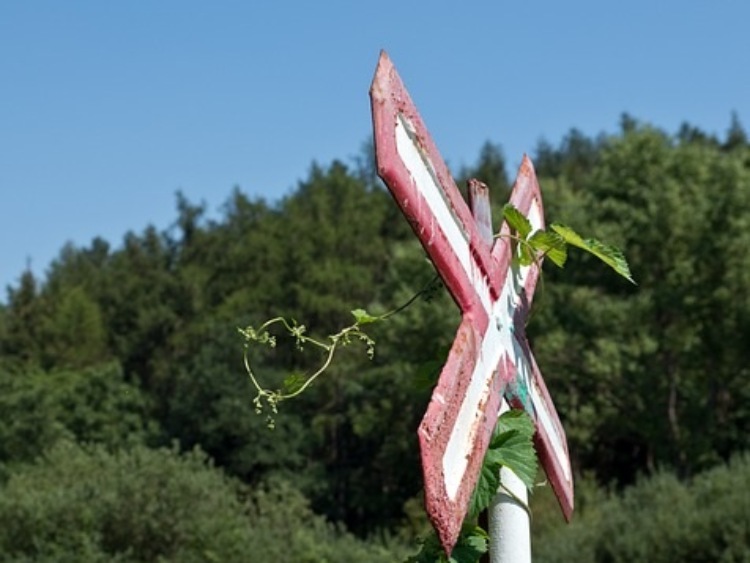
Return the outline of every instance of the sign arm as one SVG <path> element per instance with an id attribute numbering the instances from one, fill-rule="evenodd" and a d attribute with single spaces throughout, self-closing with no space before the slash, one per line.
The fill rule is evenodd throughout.
<path id="1" fill-rule="evenodd" d="M 453 551 L 497 417 L 503 393 L 510 402 L 526 409 L 535 421 L 541 458 L 560 501 L 566 516 L 572 511 L 572 485 L 564 433 L 525 338 L 522 324 L 539 276 L 538 265 L 519 267 L 513 259 L 508 227 L 504 226 L 500 237 L 493 242 L 489 203 L 477 203 L 486 198 L 486 189 L 476 185 L 470 191 L 474 213 L 468 208 L 394 67 L 387 55 L 382 52 L 370 91 L 378 170 L 460 309 L 463 317 L 419 431 L 427 511 L 447 553 Z M 537 229 L 544 227 L 541 194 L 530 160 L 524 157 L 510 201 Z"/>

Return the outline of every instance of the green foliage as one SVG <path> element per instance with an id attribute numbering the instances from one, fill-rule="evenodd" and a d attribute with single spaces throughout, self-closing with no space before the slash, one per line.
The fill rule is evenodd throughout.
<path id="1" fill-rule="evenodd" d="M 66 290 L 57 302 L 51 315 L 45 319 L 43 326 L 45 338 L 45 351 L 43 359 L 44 365 L 71 368 L 84 368 L 103 363 L 109 358 L 106 334 L 101 309 L 81 286 Z"/>
<path id="2" fill-rule="evenodd" d="M 476 563 L 482 555 L 486 554 L 488 550 L 488 533 L 480 527 L 468 525 L 462 528 L 458 541 L 450 556 L 446 555 L 435 533 L 431 535 L 423 541 L 420 552 L 416 555 L 409 557 L 405 563 Z"/>
<path id="3" fill-rule="evenodd" d="M 236 331 L 230 326 L 209 324 L 190 336 L 195 342 L 196 352 L 174 374 L 172 388 L 166 400 L 163 424 L 166 435 L 179 441 L 183 448 L 189 449 L 199 445 L 227 472 L 255 484 L 270 474 L 298 474 L 298 485 L 303 486 L 307 479 L 314 480 L 320 477 L 315 461 L 309 452 L 311 441 L 305 437 L 305 426 L 295 413 L 277 418 L 274 432 L 269 432 L 265 420 L 254 413 L 248 406 L 255 394 L 249 378 L 237 377 L 236 364 L 242 361 L 241 354 L 227 354 L 236 343 Z M 278 370 L 266 372 L 271 381 L 282 382 Z"/>
<path id="4" fill-rule="evenodd" d="M 524 411 L 514 410 L 507 412 L 500 416 L 484 459 L 478 483 L 473 492 L 469 508 L 468 519 L 473 520 L 483 511 L 487 509 L 500 488 L 500 468 L 506 467 L 514 472 L 528 489 L 532 489 L 538 468 L 537 456 L 533 445 L 534 425 L 531 419 Z"/>
<path id="5" fill-rule="evenodd" d="M 288 483 L 282 481 L 264 485 L 251 493 L 250 518 L 254 536 L 260 545 L 260 551 L 253 553 L 253 557 L 263 561 L 291 561 L 303 563 L 316 563 L 320 562 L 345 563 L 360 561 L 367 563 L 390 563 L 403 557 L 404 548 L 393 541 L 373 540 L 367 543 L 358 540 L 339 525 L 334 525 L 313 514 L 307 499 Z"/>
<path id="6" fill-rule="evenodd" d="M 294 320 L 289 321 L 281 316 L 265 321 L 257 330 L 251 326 L 238 330 L 245 340 L 244 349 L 244 363 L 246 371 L 256 390 L 257 394 L 253 401 L 257 414 L 262 413 L 264 406 L 268 406 L 273 414 L 277 414 L 279 402 L 300 396 L 331 364 L 338 348 L 350 344 L 355 340 L 361 341 L 367 347 L 367 354 L 370 359 L 375 355 L 375 341 L 361 329 L 361 325 L 371 323 L 384 318 L 371 316 L 360 308 L 351 312 L 355 319 L 354 323 L 329 336 L 324 341 L 306 335 L 306 326 L 297 324 Z M 324 351 L 325 356 L 321 365 L 313 370 L 312 374 L 305 376 L 294 373 L 284 379 L 282 389 L 274 391 L 263 387 L 250 365 L 249 350 L 253 344 L 265 344 L 272 348 L 276 346 L 277 339 L 269 333 L 269 329 L 275 325 L 281 325 L 293 340 L 298 351 L 302 351 L 307 344 Z M 273 415 L 269 415 L 269 426 L 273 429 L 274 423 Z"/>
<path id="7" fill-rule="evenodd" d="M 627 280 L 634 284 L 626 259 L 620 250 L 615 247 L 605 244 L 595 239 L 585 239 L 569 227 L 558 224 L 551 224 L 552 233 L 541 228 L 532 233 L 532 226 L 529 220 L 511 204 L 506 204 L 503 209 L 503 216 L 514 233 L 513 240 L 517 242 L 520 264 L 526 266 L 532 264 L 541 257 L 549 256 L 552 261 L 559 267 L 563 267 L 567 259 L 567 246 L 571 245 L 587 252 L 598 258 Z"/>
<path id="8" fill-rule="evenodd" d="M 534 450 L 533 441 L 535 430 L 533 421 L 524 411 L 513 410 L 507 412 L 500 416 L 488 450 L 488 454 L 485 463 L 492 466 L 505 467 L 513 471 L 528 489 L 532 489 L 538 468 L 537 458 Z"/>
<path id="9" fill-rule="evenodd" d="M 587 254 L 570 255 L 564 276 L 550 270 L 543 303 L 529 329 L 538 363 L 563 418 L 575 464 L 594 470 L 603 482 L 630 483 L 638 471 L 653 471 L 659 466 L 672 467 L 683 477 L 728 457 L 735 448 L 742 447 L 741 428 L 749 423 L 747 366 L 750 357 L 742 339 L 750 338 L 750 284 L 748 254 L 741 249 L 750 244 L 750 176 L 747 145 L 724 153 L 718 145 L 699 140 L 674 140 L 653 128 L 632 124 L 624 134 L 601 141 L 596 163 L 574 186 L 572 176 L 544 180 L 546 212 L 569 223 L 585 223 L 589 231 L 626 249 L 640 286 L 637 292 L 630 291 L 611 277 L 592 274 Z"/>
<path id="10" fill-rule="evenodd" d="M 417 514 L 421 478 L 415 432 L 460 317 L 447 292 L 436 292 L 383 323 L 362 324 L 377 345 L 377 356 L 367 362 L 357 346 L 342 348 L 328 373 L 276 416 L 274 433 L 248 406 L 256 392 L 249 378 L 237 374 L 242 357 L 234 327 L 256 326 L 275 315 L 304 320 L 311 334 L 330 334 L 352 322 L 351 309 L 358 306 L 374 317 L 408 299 L 434 276 L 405 220 L 375 178 L 369 153 L 354 171 L 339 163 L 313 167 L 295 192 L 272 204 L 234 190 L 216 216 L 178 195 L 174 226 L 161 232 L 151 227 L 110 244 L 98 238 L 83 246 L 66 245 L 42 277 L 24 271 L 0 308 L 0 430 L 1 480 L 66 437 L 106 442 L 113 451 L 135 441 L 153 443 L 154 427 L 162 433 L 159 444 L 177 440 L 185 451 L 199 445 L 226 472 L 255 487 L 271 477 L 291 480 L 316 511 L 363 537 L 393 533 L 411 543 L 424 524 Z M 557 146 L 542 143 L 533 160 L 542 185 L 546 215 L 627 250 L 637 290 L 588 252 L 572 252 L 553 229 L 528 235 L 540 254 L 566 269 L 545 271 L 545 290 L 537 295 L 528 337 L 566 430 L 574 467 L 609 487 L 622 487 L 661 467 L 673 469 L 682 481 L 746 448 L 750 414 L 750 253 L 750 147 L 738 118 L 733 118 L 721 139 L 686 124 L 673 137 L 625 116 L 619 133 L 589 138 L 574 130 Z M 308 345 L 306 355 L 295 352 L 293 339 L 274 348 L 256 347 L 251 358 L 266 387 L 294 392 L 320 359 Z M 490 184 L 499 221 L 508 183 L 500 148 L 490 143 L 466 175 Z M 550 529 L 561 517 L 553 504 L 548 511 L 534 510 L 534 528 Z M 79 561 L 95 549 L 81 546 Z M 576 518 L 587 510 L 578 498 Z"/>
<path id="11" fill-rule="evenodd" d="M 59 407 L 46 386 L 40 384 L 38 376 L 20 374 L 3 365 L 0 369 L 0 411 L 3 415 L 0 419 L 0 477 L 4 476 L 8 464 L 32 460 L 45 449 L 70 433 L 57 418 Z"/>
<path id="12" fill-rule="evenodd" d="M 543 230 L 539 230 L 534 232 L 529 239 L 529 243 L 531 247 L 536 249 L 553 262 L 557 266 L 562 268 L 567 260 L 567 243 L 555 232 L 550 232 Z"/>
<path id="13" fill-rule="evenodd" d="M 591 253 L 613 269 L 617 273 L 632 283 L 635 283 L 631 276 L 630 269 L 624 256 L 620 250 L 615 247 L 602 243 L 594 239 L 584 239 L 569 227 L 558 224 L 554 224 L 550 227 L 566 243 Z"/>
<path id="14" fill-rule="evenodd" d="M 81 447 L 63 440 L 50 450 L 36 463 L 14 473 L 0 491 L 0 548 L 4 560 L 65 561 L 246 561 L 250 553 L 254 560 L 308 562 L 391 561 L 395 555 L 384 547 L 367 546 L 311 513 L 304 498 L 292 488 L 281 484 L 248 491 L 213 467 L 199 450 L 179 456 L 174 449 L 153 450 L 140 446 L 113 454 L 100 447 Z"/>
<path id="15" fill-rule="evenodd" d="M 433 531 L 422 540 L 419 553 L 408 559 L 406 563 L 476 563 L 488 549 L 488 533 L 475 523 L 480 513 L 488 509 L 492 501 L 501 489 L 500 470 L 505 467 L 513 471 L 530 490 L 533 486 L 538 467 L 536 452 L 533 445 L 534 424 L 525 411 L 513 410 L 504 413 L 500 416 L 481 467 L 479 478 L 471 497 L 468 513 L 456 544 L 450 555 L 446 555 L 436 533 Z"/>
<path id="16" fill-rule="evenodd" d="M 543 140 L 538 144 L 534 158 L 535 167 L 540 177 L 551 178 L 559 178 L 563 177 L 569 180 L 573 186 L 577 186 L 586 181 L 593 168 L 597 165 L 605 138 L 601 136 L 595 139 L 589 138 L 579 130 L 574 128 L 562 139 L 558 148 L 553 147 L 547 142 Z M 626 115 L 622 117 L 624 126 L 632 119 Z M 548 186 L 545 182 L 544 186 L 546 191 Z M 545 196 L 545 200 L 549 202 L 549 198 Z"/>
<path id="17" fill-rule="evenodd" d="M 750 456 L 744 455 L 735 458 L 727 465 L 720 466 L 698 475 L 689 483 L 680 482 L 672 473 L 660 473 L 627 489 L 622 493 L 581 511 L 570 526 L 559 526 L 538 537 L 534 547 L 536 562 L 575 561 L 583 563 L 644 561 L 670 563 L 676 561 L 747 561 L 750 555 L 750 497 L 744 493 L 750 480 Z"/>
<path id="18" fill-rule="evenodd" d="M 155 437 L 157 429 L 147 416 L 147 399 L 140 389 L 124 381 L 122 371 L 116 364 L 105 365 L 85 370 L 67 370 L 48 373 L 40 371 L 22 372 L 0 366 L 0 409 L 3 413 L 0 423 L 0 465 L 32 460 L 63 437 L 71 437 L 83 442 L 97 442 L 113 448 L 133 442 L 144 442 Z"/>
<path id="19" fill-rule="evenodd" d="M 283 317 L 276 317 L 265 322 L 257 329 L 251 326 L 238 330 L 244 339 L 244 363 L 246 371 L 257 393 L 253 401 L 257 414 L 262 414 L 265 405 L 269 407 L 273 414 L 278 414 L 278 403 L 299 396 L 321 375 L 329 369 L 338 349 L 347 346 L 357 340 L 365 345 L 368 358 L 372 360 L 375 354 L 375 341 L 363 331 L 362 326 L 385 320 L 403 311 L 421 297 L 425 298 L 431 296 L 434 280 L 431 280 L 423 289 L 417 292 L 399 307 L 377 316 L 372 315 L 363 309 L 351 310 L 354 322 L 335 333 L 329 335 L 323 340 L 308 336 L 306 326 L 298 324 L 294 319 L 288 320 Z M 278 339 L 268 331 L 276 325 L 281 326 L 289 337 L 293 339 L 296 350 L 302 352 L 307 344 L 324 352 L 324 358 L 320 366 L 315 368 L 309 375 L 291 374 L 283 380 L 282 388 L 274 391 L 263 387 L 250 365 L 249 354 L 250 348 L 257 344 L 275 348 Z M 273 428 L 275 419 L 270 415 L 269 426 Z"/>
<path id="20" fill-rule="evenodd" d="M 39 296 L 38 282 L 30 270 L 26 270 L 20 277 L 19 286 L 15 288 L 8 288 L 8 306 L 3 315 L 3 340 L 0 344 L 0 351 L 5 359 L 12 358 L 19 362 L 38 363 L 40 344 L 40 327 L 43 316 L 43 305 Z"/>
<path id="21" fill-rule="evenodd" d="M 160 560 L 170 561 L 225 560 L 240 557 L 240 544 L 249 540 L 246 526 L 238 500 L 219 473 L 207 469 L 205 457 L 197 452 L 180 459 L 173 451 L 151 450 L 139 447 L 128 453 L 110 454 L 100 447 L 83 449 L 69 442 L 60 442 L 37 463 L 13 474 L 3 489 L 0 501 L 0 545 L 4 554 L 11 560 L 26 558 L 36 560 L 72 560 L 80 552 L 95 560 L 146 561 Z"/>
<path id="22" fill-rule="evenodd" d="M 354 316 L 356 324 L 359 325 L 368 324 L 380 320 L 380 317 L 369 315 L 365 310 L 361 309 L 356 309 L 352 311 L 352 315 Z"/>
<path id="23" fill-rule="evenodd" d="M 525 241 L 529 236 L 532 231 L 532 225 L 528 218 L 512 205 L 509 203 L 503 207 L 503 218 L 507 222 L 511 229 L 515 231 L 520 239 Z"/>
<path id="24" fill-rule="evenodd" d="M 387 194 L 379 190 L 375 191 L 353 177 L 342 163 L 336 161 L 326 170 L 316 165 L 311 170 L 309 179 L 301 184 L 297 195 L 282 202 L 284 238 L 288 241 L 286 274 L 281 281 L 288 296 L 283 301 L 290 305 L 287 317 L 304 318 L 308 325 L 323 333 L 333 333 L 350 318 L 350 304 L 366 304 L 371 299 L 372 291 L 381 281 L 388 255 L 386 240 L 381 236 L 391 205 Z"/>

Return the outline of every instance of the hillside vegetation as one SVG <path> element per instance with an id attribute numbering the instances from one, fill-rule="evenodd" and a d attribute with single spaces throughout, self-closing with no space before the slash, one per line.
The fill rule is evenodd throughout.
<path id="1" fill-rule="evenodd" d="M 367 153 L 358 165 L 314 165 L 293 194 L 273 204 L 233 190 L 218 217 L 178 194 L 174 224 L 162 232 L 152 226 L 113 245 L 97 237 L 84 247 L 64 246 L 42 279 L 23 271 L 0 308 L 0 561 L 397 561 L 416 548 L 415 538 L 426 529 L 420 506 L 421 479 L 416 431 L 431 392 L 424 375 L 443 360 L 459 322 L 459 312 L 445 291 L 373 328 L 377 352 L 372 360 L 354 346 L 301 398 L 281 405 L 273 431 L 253 409 L 254 392 L 242 366 L 242 340 L 236 329 L 279 315 L 295 318 L 322 336 L 350 323 L 352 309 L 382 312 L 406 301 L 432 277 L 432 268 L 387 191 L 378 183 Z M 546 269 L 528 329 L 535 354 L 566 429 L 575 472 L 580 476 L 578 514 L 566 528 L 544 490 L 535 497 L 535 550 L 540 561 L 746 561 L 750 558 L 749 451 L 750 395 L 750 144 L 736 117 L 723 140 L 686 125 L 672 135 L 624 116 L 619 133 L 590 138 L 573 129 L 557 147 L 542 142 L 533 156 L 549 218 L 624 249 L 638 286 L 630 285 L 583 255 L 573 255 L 564 270 Z M 490 185 L 497 219 L 511 187 L 501 150 L 489 142 L 461 178 L 476 177 Z M 319 359 L 282 347 L 258 352 L 252 359 L 267 385 L 278 384 L 290 371 L 310 369 Z"/>

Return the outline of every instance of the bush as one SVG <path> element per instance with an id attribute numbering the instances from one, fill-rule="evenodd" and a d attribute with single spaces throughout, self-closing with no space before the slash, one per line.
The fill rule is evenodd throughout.
<path id="1" fill-rule="evenodd" d="M 350 536 L 311 512 L 303 496 L 288 485 L 278 484 L 250 492 L 211 465 L 205 454 L 196 450 L 183 456 L 169 449 L 154 450 L 138 444 L 128 451 L 110 453 L 101 445 L 80 446 L 66 440 L 61 440 L 34 464 L 16 467 L 0 492 L 0 561 L 113 561 L 124 562 L 263 561 L 306 562 L 392 561 L 398 558 L 382 547 L 368 545 Z"/>
<path id="2" fill-rule="evenodd" d="M 541 536 L 535 546 L 535 561 L 544 562 L 568 561 L 614 563 L 640 561 L 672 563 L 677 562 L 731 562 L 750 561 L 750 496 L 747 492 L 750 485 L 750 454 L 734 458 L 730 463 L 699 474 L 689 483 L 682 483 L 674 475 L 667 473 L 658 474 L 628 489 L 620 496 L 614 496 L 596 506 L 590 506 L 568 526 L 557 527 Z"/>
<path id="3" fill-rule="evenodd" d="M 98 442 L 114 448 L 130 443 L 146 441 L 157 433 L 155 423 L 147 421 L 147 399 L 138 387 L 125 381 L 120 366 L 112 362 L 95 368 L 46 372 L 32 369 L 24 370 L 13 369 L 6 365 L 0 365 L 0 412 L 4 413 L 0 421 L 0 466 L 31 461 L 64 436 L 83 442 Z"/>

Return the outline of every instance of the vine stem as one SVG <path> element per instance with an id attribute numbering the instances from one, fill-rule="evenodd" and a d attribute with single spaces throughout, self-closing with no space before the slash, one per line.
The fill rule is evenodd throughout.
<path id="1" fill-rule="evenodd" d="M 366 321 L 358 319 L 351 325 L 344 328 L 337 333 L 328 336 L 329 344 L 305 335 L 306 326 L 290 323 L 286 318 L 279 316 L 266 321 L 256 330 L 249 327 L 245 330 L 239 329 L 247 340 L 243 356 L 245 368 L 257 392 L 256 403 L 264 397 L 274 409 L 277 403 L 299 396 L 330 367 L 338 347 L 343 343 L 348 343 L 350 337 L 354 336 L 366 342 L 372 351 L 374 343 L 361 328 L 362 324 L 383 321 L 403 311 L 428 292 L 440 279 L 438 274 L 434 274 L 424 286 L 401 305 L 381 315 L 368 317 Z M 288 333 L 296 339 L 297 347 L 301 349 L 304 344 L 309 344 L 326 351 L 326 356 L 321 366 L 296 389 L 288 393 L 266 389 L 261 385 L 251 367 L 249 356 L 249 342 L 254 341 L 275 347 L 275 337 L 269 335 L 269 328 L 276 324 L 281 324 Z M 547 253 L 537 254 L 538 250 L 527 240 L 512 234 L 497 233 L 494 238 L 507 238 L 519 245 L 527 247 L 533 263 L 541 270 L 541 261 Z"/>
<path id="2" fill-rule="evenodd" d="M 342 342 L 347 342 L 349 337 L 353 335 L 364 341 L 371 347 L 375 344 L 361 329 L 363 322 L 359 319 L 351 325 L 344 328 L 337 333 L 328 336 L 329 344 L 303 334 L 306 329 L 304 325 L 291 324 L 286 318 L 278 316 L 264 322 L 257 331 L 251 328 L 240 330 L 247 340 L 243 356 L 245 369 L 258 393 L 257 399 L 264 397 L 273 406 L 279 402 L 297 397 L 302 393 L 328 369 L 332 362 L 338 347 Z M 322 364 L 313 374 L 306 378 L 303 384 L 297 389 L 292 392 L 284 393 L 267 389 L 261 385 L 251 367 L 248 353 L 249 349 L 249 342 L 253 340 L 275 346 L 275 337 L 269 335 L 268 329 L 276 324 L 281 324 L 288 333 L 296 339 L 298 348 L 302 348 L 302 344 L 310 344 L 326 351 L 326 357 Z M 385 320 L 405 310 L 433 287 L 440 278 L 438 274 L 434 274 L 432 278 L 419 290 L 401 305 L 381 315 L 370 317 L 366 322 L 371 323 Z M 537 256 L 537 249 L 526 240 L 514 235 L 497 233 L 494 238 L 507 238 L 521 245 L 525 245 L 530 251 L 531 259 L 537 267 L 541 270 L 541 261 L 545 254 Z"/>
<path id="3" fill-rule="evenodd" d="M 401 312 L 413 304 L 418 298 L 426 293 L 440 278 L 439 274 L 434 274 L 432 278 L 416 293 L 404 303 L 398 307 L 377 317 L 378 320 L 385 320 L 392 316 Z"/>
<path id="4" fill-rule="evenodd" d="M 372 349 L 374 342 L 361 328 L 363 322 L 358 319 L 351 325 L 344 328 L 337 333 L 328 336 L 329 344 L 305 335 L 305 326 L 289 322 L 286 318 L 279 316 L 266 321 L 257 330 L 250 328 L 240 331 L 247 340 L 243 356 L 244 366 L 258 394 L 257 400 L 264 398 L 273 406 L 281 401 L 291 399 L 303 393 L 331 364 L 337 349 L 342 343 L 346 344 L 352 336 L 364 341 Z M 300 349 L 303 344 L 311 344 L 326 351 L 326 356 L 322 364 L 313 374 L 306 378 L 303 384 L 297 389 L 292 392 L 286 393 L 279 391 L 272 391 L 263 387 L 258 380 L 250 364 L 249 353 L 249 342 L 254 341 L 275 347 L 275 337 L 269 335 L 269 328 L 276 324 L 281 324 L 287 332 L 297 340 L 297 345 Z M 422 288 L 401 305 L 381 315 L 368 318 L 367 323 L 385 320 L 411 306 L 418 298 L 426 293 L 440 277 L 436 274 Z"/>
<path id="5" fill-rule="evenodd" d="M 532 513 L 530 508 L 527 502 L 522 499 L 517 495 L 508 487 L 501 481 L 499 486 L 498 493 L 505 494 L 510 498 L 528 514 L 530 520 L 532 520 Z"/>
<path id="6" fill-rule="evenodd" d="M 331 346 L 322 346 L 327 349 L 327 356 L 321 367 L 302 384 L 299 389 L 289 394 L 285 395 L 279 397 L 279 400 L 285 400 L 293 398 L 297 396 L 303 392 L 328 368 L 332 361 L 336 348 L 338 342 L 338 338 L 336 338 Z M 339 338 L 344 335 L 354 328 L 354 324 L 352 327 L 348 327 L 339 333 L 338 332 Z M 333 339 L 336 337 L 330 337 Z"/>

